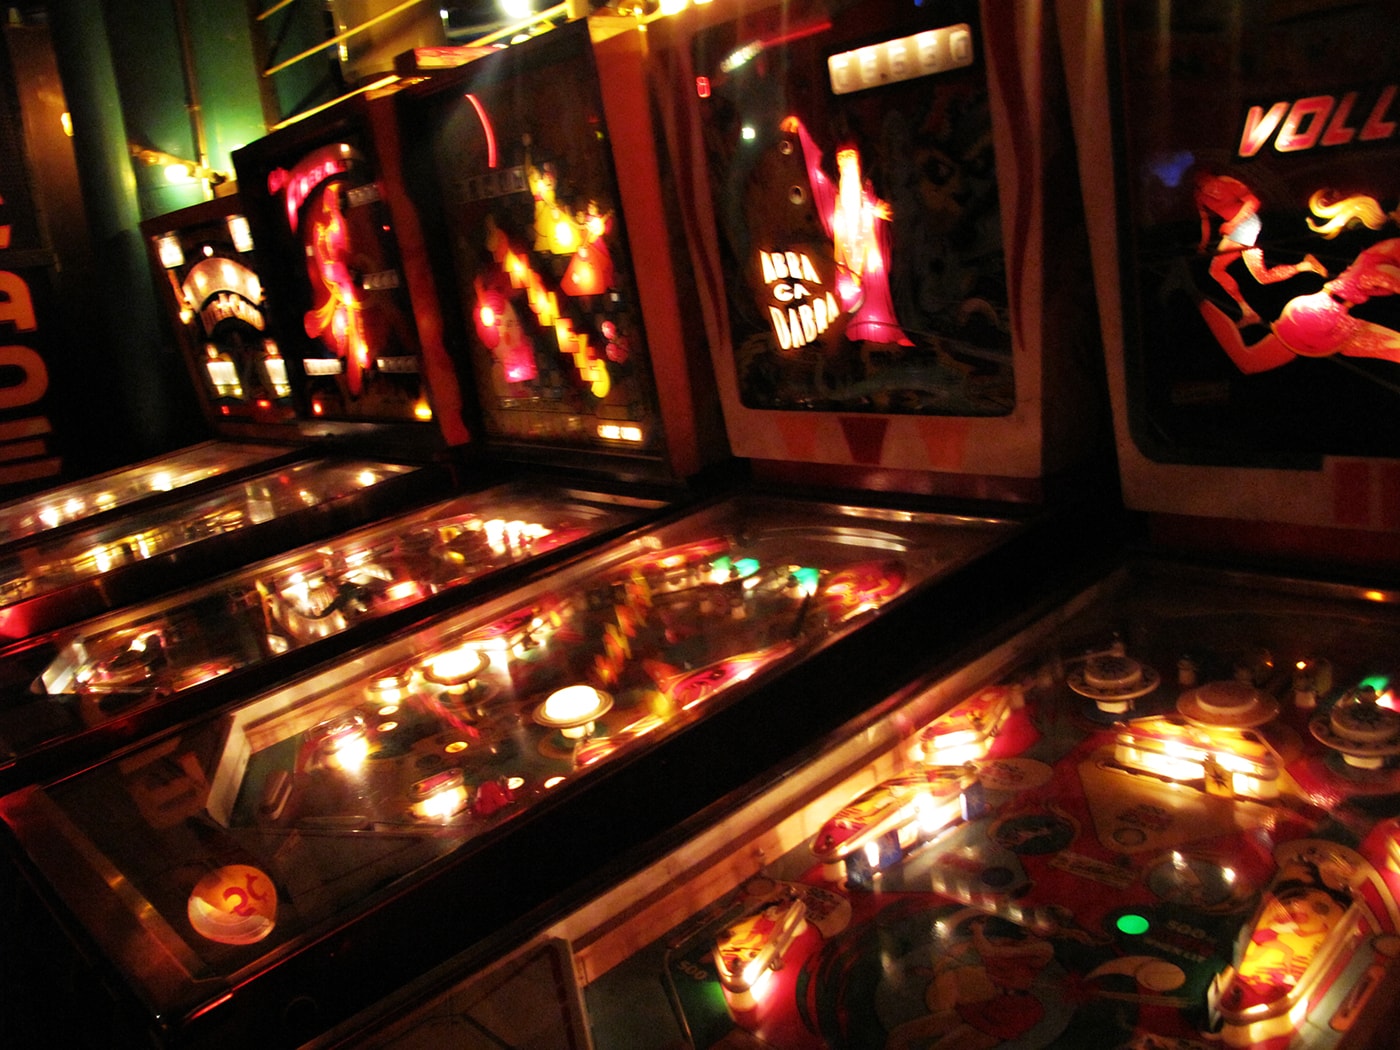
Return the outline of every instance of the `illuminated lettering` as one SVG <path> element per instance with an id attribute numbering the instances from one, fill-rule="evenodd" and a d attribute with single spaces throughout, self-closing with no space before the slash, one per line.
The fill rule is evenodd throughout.
<path id="1" fill-rule="evenodd" d="M 1311 149 L 1317 142 L 1325 123 L 1335 104 L 1332 96 L 1315 96 L 1295 101 L 1275 140 L 1275 149 L 1281 152 L 1290 152 Z"/>
<path id="2" fill-rule="evenodd" d="M 1388 114 L 1400 85 L 1391 84 L 1380 91 L 1359 128 L 1352 120 L 1360 98 L 1358 92 L 1349 92 L 1339 97 L 1325 94 L 1275 102 L 1268 107 L 1252 106 L 1247 110 L 1238 150 L 1240 157 L 1254 157 L 1271 142 L 1277 152 L 1299 152 L 1321 147 L 1341 146 L 1357 142 L 1371 142 L 1394 138 L 1398 122 L 1389 118 Z"/>
<path id="3" fill-rule="evenodd" d="M 19 331 L 34 331 L 37 326 L 33 304 L 28 285 L 19 275 L 6 271 L 0 271 L 0 295 L 4 295 L 4 301 L 0 303 L 0 323 L 8 322 L 15 325 Z"/>
<path id="4" fill-rule="evenodd" d="M 808 254 L 794 251 L 775 252 L 759 251 L 760 269 L 774 302 L 781 305 L 769 305 L 770 321 L 781 351 L 793 350 L 809 344 L 821 337 L 840 315 L 834 293 L 823 290 L 813 262 Z"/>
<path id="5" fill-rule="evenodd" d="M 1334 112 L 1325 132 L 1322 137 L 1321 144 L 1325 146 L 1343 145 L 1352 140 L 1356 133 L 1354 128 L 1347 126 L 1347 122 L 1357 97 L 1356 92 L 1351 92 L 1344 96 Z"/>
<path id="6" fill-rule="evenodd" d="M 11 374 L 11 370 L 17 371 L 19 377 L 17 381 L 0 386 L 0 411 L 28 406 L 38 401 L 47 392 L 49 379 L 46 366 L 41 356 L 32 348 L 21 345 L 0 346 L 0 380 Z"/>
<path id="7" fill-rule="evenodd" d="M 298 228 L 300 208 L 317 186 L 331 177 L 348 172 L 355 163 L 361 159 L 357 151 L 345 144 L 331 144 L 311 152 L 300 160 L 290 172 L 279 168 L 269 175 L 268 186 L 272 194 L 285 189 L 285 206 L 290 229 L 295 232 Z"/>
<path id="8" fill-rule="evenodd" d="M 773 328 L 781 350 L 786 351 L 792 349 L 793 344 L 791 335 L 784 312 L 777 307 L 769 306 L 770 316 Z"/>
<path id="9" fill-rule="evenodd" d="M 1388 85 L 1382 92 L 1371 112 L 1360 134 L 1361 141 L 1370 141 L 1389 138 L 1394 134 L 1397 123 L 1383 119 L 1397 91 L 1396 85 Z"/>
<path id="10" fill-rule="evenodd" d="M 226 293 L 221 293 L 206 304 L 200 314 L 202 327 L 206 333 L 212 333 L 215 326 L 226 319 L 235 318 L 243 321 L 259 331 L 264 328 L 265 320 L 261 310 L 241 297 Z"/>

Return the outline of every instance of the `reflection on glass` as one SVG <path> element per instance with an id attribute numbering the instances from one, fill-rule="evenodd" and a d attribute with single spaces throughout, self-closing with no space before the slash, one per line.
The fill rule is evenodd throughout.
<path id="1" fill-rule="evenodd" d="M 260 562 L 194 589 L 66 629 L 51 639 L 53 656 L 32 671 L 36 680 L 0 703 L 0 755 L 17 755 L 124 717 L 140 705 L 152 704 L 232 672 L 254 667 L 523 560 L 542 555 L 631 520 L 649 504 L 604 503 L 551 487 L 510 485 L 455 498 Z M 477 649 L 441 652 L 422 672 L 451 692 L 466 693 L 488 658 Z M 412 679 L 406 671 L 392 671 L 376 677 L 364 687 L 367 702 L 385 710 L 405 699 Z"/>
<path id="2" fill-rule="evenodd" d="M 287 449 L 267 446 L 212 443 L 194 447 L 142 464 L 67 485 L 0 505 L 0 542 L 13 542 L 92 516 L 127 506 L 145 497 L 174 490 L 287 454 Z"/>
<path id="3" fill-rule="evenodd" d="M 25 825 L 27 805 L 41 805 L 63 831 L 129 891 L 123 901 L 142 937 L 177 938 L 186 975 L 165 974 L 159 996 L 187 997 L 191 973 L 232 975 L 300 935 L 356 914 L 380 890 L 453 853 L 501 839 L 481 837 L 606 766 L 654 745 L 731 701 L 733 688 L 813 652 L 927 578 L 985 553 L 1008 535 L 1005 523 L 757 500 L 731 499 L 616 544 L 488 604 L 449 616 L 161 742 L 14 801 L 5 818 Z M 188 920 L 190 894 L 213 856 L 264 872 L 277 891 L 277 924 L 254 949 L 212 937 Z M 134 950 L 134 940 L 97 931 L 118 959 Z M 85 897 L 69 894 L 68 902 L 83 912 Z"/>

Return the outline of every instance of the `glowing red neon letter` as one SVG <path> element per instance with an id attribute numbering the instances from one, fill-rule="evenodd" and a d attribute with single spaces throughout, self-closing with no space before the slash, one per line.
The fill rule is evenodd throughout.
<path id="1" fill-rule="evenodd" d="M 1244 157 L 1254 156 L 1265 144 L 1283 119 L 1289 108 L 1287 102 L 1280 102 L 1273 105 L 1266 114 L 1259 106 L 1250 107 L 1246 120 L 1238 155 Z"/>

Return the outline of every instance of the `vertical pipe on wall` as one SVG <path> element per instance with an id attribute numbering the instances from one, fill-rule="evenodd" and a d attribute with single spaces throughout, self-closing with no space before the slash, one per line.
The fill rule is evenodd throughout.
<path id="1" fill-rule="evenodd" d="M 71 317 L 80 313 L 87 318 L 86 338 L 74 351 L 91 357 L 93 382 L 112 374 L 118 404 L 105 406 L 107 414 L 89 439 L 119 463 L 166 450 L 172 443 L 172 362 L 162 360 L 162 338 L 152 277 L 139 231 L 140 216 L 136 182 L 101 0 L 67 0 L 49 7 L 53 45 L 72 120 L 74 148 L 93 249 L 93 269 L 80 284 L 86 301 L 65 304 Z"/>
<path id="2" fill-rule="evenodd" d="M 206 170 L 211 167 L 201 99 L 196 70 L 186 0 L 173 0 L 174 12 L 186 98 L 186 108 L 189 115 L 192 136 L 196 153 L 195 160 L 201 169 Z M 212 189 L 208 181 L 203 180 L 206 198 L 212 196 Z"/>

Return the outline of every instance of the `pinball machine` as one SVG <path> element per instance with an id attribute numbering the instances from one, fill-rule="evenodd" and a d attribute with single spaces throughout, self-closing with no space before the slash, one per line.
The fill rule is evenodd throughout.
<path id="1" fill-rule="evenodd" d="M 1136 527 L 1111 569 L 1007 620 L 933 672 L 909 678 L 794 763 L 766 770 L 703 817 L 650 867 L 618 881 L 489 969 L 446 969 L 317 1044 L 412 1047 L 446 1036 L 586 1047 L 1099 1047 L 1144 1050 L 1385 1048 L 1394 1045 L 1400 930 L 1400 712 L 1394 688 L 1400 606 L 1390 411 L 1396 379 L 1388 268 L 1394 169 L 1394 38 L 1370 4 L 1152 4 L 1057 5 L 1090 224 L 1125 502 Z"/>
<path id="2" fill-rule="evenodd" d="M 351 425 L 322 424 L 300 406 L 298 368 L 281 355 L 282 337 L 268 318 L 259 260 L 240 197 L 231 195 L 142 224 L 167 314 L 195 379 L 194 393 L 216 438 L 139 464 L 25 497 L 0 507 L 5 532 L 0 628 L 8 645 L 216 575 L 262 556 L 352 527 L 442 493 L 448 486 L 443 439 L 420 391 L 422 419 L 364 418 Z"/>
<path id="3" fill-rule="evenodd" d="M 406 197 L 421 218 L 423 258 L 404 261 L 408 283 L 426 279 L 441 310 L 443 355 L 459 378 L 465 417 L 486 452 L 518 465 L 647 482 L 697 458 L 675 436 L 704 429 L 702 390 L 715 387 L 731 446 L 753 466 L 752 481 L 704 496 L 488 597 L 434 615 L 186 722 L 74 774 L 26 786 L 0 800 L 0 813 L 17 858 L 119 1013 L 112 1031 L 168 1045 L 292 1045 L 317 1036 L 466 951 L 479 964 L 499 957 L 589 887 L 613 878 L 759 771 L 785 762 L 1089 558 L 1113 519 L 1087 500 L 1057 502 L 1054 484 L 1088 455 L 1094 424 L 1092 336 L 1064 329 L 1088 287 L 1073 281 L 1076 188 L 1063 98 L 1045 29 L 960 6 L 957 17 L 894 5 L 806 5 L 791 36 L 773 8 L 718 4 L 677 28 L 603 10 L 392 95 Z M 859 56 L 874 30 L 913 62 L 889 77 Z M 346 358 L 317 385 L 329 410 L 367 368 Z M 849 54 L 864 90 L 825 92 L 830 53 Z M 306 152 L 329 170 L 366 151 L 364 141 Z M 751 38 L 763 41 L 761 60 L 721 73 L 722 60 Z M 238 171 L 274 167 L 248 146 Z M 1072 204 L 1047 213 L 1043 195 L 1057 190 Z M 713 373 L 682 351 L 700 344 Z M 298 186 L 291 169 L 268 185 Z"/>

